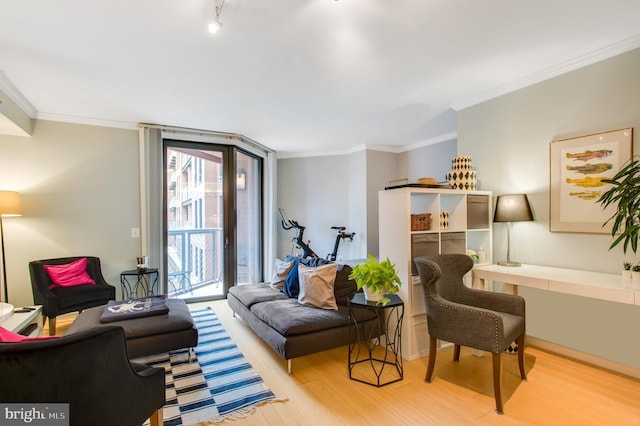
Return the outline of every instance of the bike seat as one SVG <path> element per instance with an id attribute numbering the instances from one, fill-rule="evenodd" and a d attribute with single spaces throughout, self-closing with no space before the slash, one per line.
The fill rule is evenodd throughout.
<path id="1" fill-rule="evenodd" d="M 340 226 L 332 226 L 331 229 L 342 231 L 346 230 L 346 227 Z"/>

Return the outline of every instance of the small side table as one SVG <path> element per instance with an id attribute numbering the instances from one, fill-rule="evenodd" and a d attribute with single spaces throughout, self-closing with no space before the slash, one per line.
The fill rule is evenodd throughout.
<path id="1" fill-rule="evenodd" d="M 20 334 L 33 337 L 42 335 L 42 328 L 43 324 L 42 309 L 42 305 L 37 305 L 35 306 L 29 306 L 20 308 L 16 307 L 12 316 L 5 320 L 0 325 L 10 331 Z"/>
<path id="2" fill-rule="evenodd" d="M 404 311 L 404 302 L 396 295 L 386 295 L 391 301 L 383 305 L 367 301 L 362 293 L 356 293 L 349 298 L 348 304 L 349 326 L 349 377 L 353 380 L 379 387 L 402 380 L 403 376 L 403 370 L 401 346 L 401 334 Z M 375 313 L 379 326 L 366 330 L 363 322 L 354 315 L 354 309 L 365 309 Z"/>
<path id="3" fill-rule="evenodd" d="M 148 268 L 146 269 L 122 271 L 120 277 L 123 300 L 133 298 L 149 296 L 154 295 L 155 293 L 159 275 L 157 268 Z"/>

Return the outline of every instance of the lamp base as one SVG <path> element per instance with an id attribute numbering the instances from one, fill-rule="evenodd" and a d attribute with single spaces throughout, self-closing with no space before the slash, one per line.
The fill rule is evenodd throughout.
<path id="1" fill-rule="evenodd" d="M 520 267 L 522 263 L 510 261 L 499 261 L 498 260 L 497 265 L 501 266 L 514 267 Z"/>

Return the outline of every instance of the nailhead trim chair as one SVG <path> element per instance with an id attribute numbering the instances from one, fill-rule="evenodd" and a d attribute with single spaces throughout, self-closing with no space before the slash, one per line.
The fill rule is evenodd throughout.
<path id="1" fill-rule="evenodd" d="M 110 300 L 115 300 L 115 287 L 107 283 L 102 274 L 100 261 L 99 257 L 81 256 L 31 261 L 29 266 L 34 303 L 42 306 L 43 316 L 49 320 L 49 335 L 55 335 L 56 325 L 56 317 L 62 314 L 81 311 L 93 307 L 104 305 Z M 52 282 L 43 265 L 58 265 L 67 264 L 80 259 L 87 257 L 87 272 L 95 282 L 95 285 L 83 285 L 71 287 L 61 287 L 50 289 Z"/>
<path id="2" fill-rule="evenodd" d="M 525 300 L 519 296 L 472 289 L 465 286 L 462 278 L 473 266 L 473 262 L 469 256 L 462 254 L 444 254 L 434 256 L 416 257 L 414 261 L 417 267 L 424 290 L 429 336 L 429 358 L 425 381 L 431 383 L 437 352 L 437 338 L 454 344 L 454 362 L 459 360 L 461 345 L 492 353 L 493 366 L 493 382 L 497 414 L 503 414 L 503 404 L 501 394 L 501 354 L 515 339 L 518 344 L 518 360 L 521 379 L 526 380 L 524 365 L 525 333 Z"/>

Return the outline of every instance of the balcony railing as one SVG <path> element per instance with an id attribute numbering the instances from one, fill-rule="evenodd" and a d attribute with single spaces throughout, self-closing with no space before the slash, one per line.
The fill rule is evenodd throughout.
<path id="1" fill-rule="evenodd" d="M 168 231 L 168 263 L 169 293 L 178 294 L 190 292 L 194 289 L 214 284 L 218 284 L 222 281 L 223 241 L 221 228 L 205 228 L 203 229 L 176 229 Z"/>

